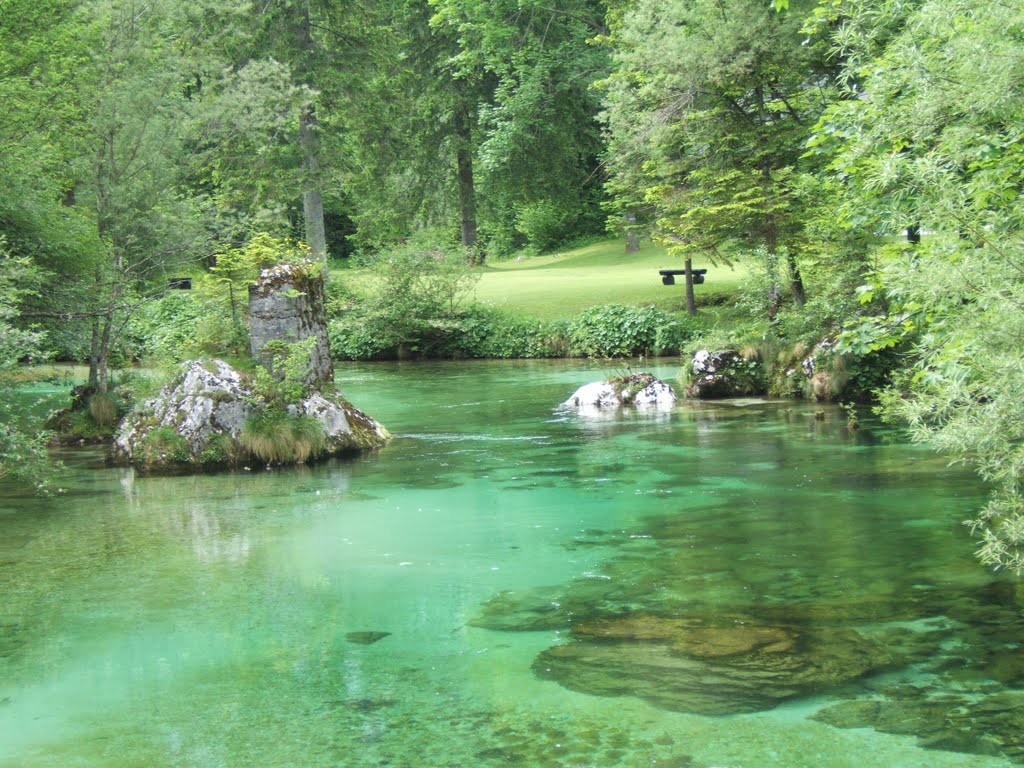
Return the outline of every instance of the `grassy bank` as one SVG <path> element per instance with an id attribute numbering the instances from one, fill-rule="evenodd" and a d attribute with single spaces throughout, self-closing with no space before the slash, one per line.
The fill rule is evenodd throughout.
<path id="1" fill-rule="evenodd" d="M 601 241 L 581 248 L 491 264 L 484 267 L 475 294 L 479 303 L 545 321 L 568 319 L 591 307 L 604 304 L 654 305 L 669 312 L 684 309 L 685 287 L 681 279 L 673 286 L 662 285 L 658 269 L 683 267 L 681 259 L 669 257 L 662 246 L 647 244 L 637 254 L 626 254 L 622 239 Z M 742 267 L 714 266 L 705 258 L 694 257 L 693 268 L 708 268 L 706 283 L 695 287 L 698 296 L 711 296 L 735 293 L 747 274 Z"/>
<path id="2" fill-rule="evenodd" d="M 685 286 L 680 278 L 675 286 L 663 286 L 658 270 L 665 268 L 683 268 L 682 260 L 668 256 L 662 246 L 648 243 L 636 254 L 626 254 L 622 239 L 608 239 L 578 248 L 490 263 L 480 268 L 480 278 L 474 290 L 473 299 L 485 306 L 506 311 L 521 317 L 547 321 L 569 320 L 589 308 L 605 304 L 652 305 L 667 311 L 682 311 L 685 306 Z M 714 266 L 703 256 L 694 256 L 693 268 L 707 268 L 706 283 L 696 286 L 697 299 L 734 295 L 748 275 L 743 266 Z M 358 290 L 370 280 L 369 270 L 337 265 L 333 268 L 347 286 Z"/>

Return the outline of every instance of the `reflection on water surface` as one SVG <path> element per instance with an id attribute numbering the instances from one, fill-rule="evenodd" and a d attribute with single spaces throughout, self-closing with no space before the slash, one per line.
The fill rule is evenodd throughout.
<path id="1" fill-rule="evenodd" d="M 396 434 L 393 444 L 374 455 L 307 468 L 184 477 L 145 477 L 72 455 L 63 498 L 0 497 L 0 766 L 858 766 L 1007 766 L 1024 761 L 1024 665 L 1020 588 L 979 568 L 961 523 L 981 496 L 971 477 L 882 428 L 848 432 L 843 414 L 786 402 L 683 404 L 670 413 L 603 413 L 591 418 L 555 409 L 579 384 L 605 376 L 601 367 L 559 362 L 344 366 L 338 376 L 345 394 Z"/>

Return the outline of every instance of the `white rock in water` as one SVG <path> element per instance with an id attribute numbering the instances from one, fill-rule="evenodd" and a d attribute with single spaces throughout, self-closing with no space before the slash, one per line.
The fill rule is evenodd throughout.
<path id="1" fill-rule="evenodd" d="M 563 405 L 570 407 L 618 407 L 626 405 L 667 407 L 674 405 L 677 399 L 671 386 L 648 373 L 637 373 L 618 379 L 588 384 L 579 388 Z"/>

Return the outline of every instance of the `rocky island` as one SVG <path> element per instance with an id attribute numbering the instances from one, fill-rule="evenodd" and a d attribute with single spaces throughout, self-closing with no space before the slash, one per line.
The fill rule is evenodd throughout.
<path id="1" fill-rule="evenodd" d="M 220 359 L 187 361 L 157 396 L 140 404 L 120 423 L 113 449 L 114 460 L 152 470 L 190 467 L 295 464 L 335 455 L 381 447 L 391 437 L 383 426 L 352 405 L 336 390 L 324 315 L 324 283 L 322 273 L 313 262 L 285 263 L 263 271 L 250 289 L 249 324 L 253 370 L 244 372 Z"/>

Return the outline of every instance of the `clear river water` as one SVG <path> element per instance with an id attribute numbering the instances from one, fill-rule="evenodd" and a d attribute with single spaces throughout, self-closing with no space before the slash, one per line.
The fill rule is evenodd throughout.
<path id="1" fill-rule="evenodd" d="M 39 499 L 0 482 L 0 767 L 5 768 L 435 767 L 538 766 L 743 768 L 1008 767 L 1024 762 L 1024 589 L 978 565 L 964 520 L 984 497 L 973 477 L 866 417 L 860 431 L 850 431 L 840 409 L 800 403 L 747 400 L 680 404 L 672 411 L 579 414 L 556 409 L 577 386 L 621 371 L 582 362 L 340 365 L 341 391 L 395 434 L 390 446 L 369 455 L 300 468 L 158 478 L 104 465 L 98 448 L 68 451 L 63 495 Z M 647 369 L 672 380 L 679 364 L 665 360 Z"/>

